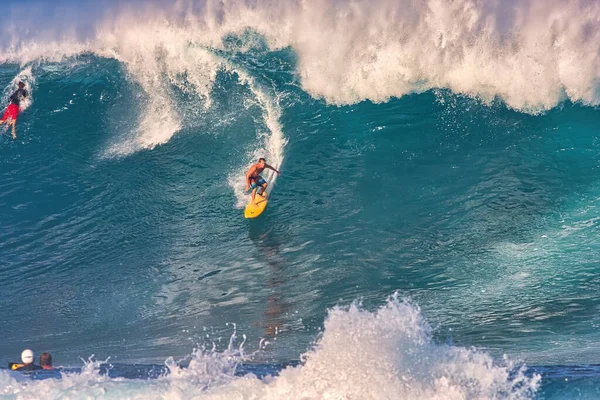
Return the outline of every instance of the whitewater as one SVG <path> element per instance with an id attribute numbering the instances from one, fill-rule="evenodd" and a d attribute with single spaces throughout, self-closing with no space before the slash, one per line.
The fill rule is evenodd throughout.
<path id="1" fill-rule="evenodd" d="M 0 27 L 0 106 L 4 108 L 20 80 L 31 94 L 21 105 L 16 141 L 0 126 L 0 339 L 0 397 L 13 399 L 60 398 L 524 399 L 595 398 L 600 387 L 599 246 L 600 138 L 597 126 L 600 101 L 600 3 L 585 0 L 267 1 L 67 1 L 60 3 L 8 0 Z M 265 174 L 271 199 L 265 214 L 253 222 L 244 219 L 246 169 L 262 156 L 282 174 Z M 28 376 L 5 369 L 25 348 L 52 353 L 60 372 Z"/>

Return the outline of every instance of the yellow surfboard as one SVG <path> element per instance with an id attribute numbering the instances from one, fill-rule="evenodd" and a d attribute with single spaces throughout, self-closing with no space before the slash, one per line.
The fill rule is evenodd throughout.
<path id="1" fill-rule="evenodd" d="M 246 206 L 244 214 L 245 218 L 250 219 L 255 218 L 262 214 L 268 203 L 267 198 L 267 193 L 264 193 L 262 196 L 257 193 L 255 197 L 256 204 L 253 204 L 251 200 L 247 206 Z"/>

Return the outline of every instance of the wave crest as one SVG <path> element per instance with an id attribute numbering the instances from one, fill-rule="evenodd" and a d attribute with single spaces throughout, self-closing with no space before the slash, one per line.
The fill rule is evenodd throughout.
<path id="1" fill-rule="evenodd" d="M 343 1 L 308 0 L 303 2 L 195 1 L 187 0 L 167 4 L 149 3 L 141 10 L 139 4 L 105 10 L 100 22 L 86 36 L 71 34 L 78 21 L 61 21 L 62 37 L 36 37 L 29 29 L 26 37 L 16 37 L 1 51 L 0 60 L 16 59 L 22 62 L 76 52 L 89 51 L 121 60 L 130 67 L 134 78 L 139 79 L 146 90 L 162 90 L 145 78 L 154 79 L 156 54 L 165 54 L 165 74 L 180 73 L 193 75 L 191 82 L 202 95 L 208 90 L 216 67 L 204 68 L 210 61 L 194 46 L 223 48 L 222 38 L 232 32 L 240 33 L 249 28 L 265 36 L 272 48 L 292 47 L 298 53 L 298 72 L 304 89 L 313 96 L 339 105 L 368 100 L 378 102 L 433 88 L 446 88 L 487 101 L 500 97 L 510 108 L 535 113 L 550 109 L 566 99 L 594 106 L 600 104 L 599 86 L 600 60 L 597 44 L 600 40 L 600 4 L 584 0 L 565 2 L 557 0 L 544 1 L 459 0 L 451 2 L 436 0 L 417 2 L 409 0 Z"/>

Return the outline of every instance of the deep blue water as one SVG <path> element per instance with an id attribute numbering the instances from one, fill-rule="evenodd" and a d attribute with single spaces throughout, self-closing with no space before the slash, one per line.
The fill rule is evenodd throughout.
<path id="1" fill-rule="evenodd" d="M 251 29 L 220 36 L 220 43 L 193 43 L 193 34 L 171 49 L 169 35 L 159 50 L 148 50 L 141 34 L 110 53 L 105 44 L 56 55 L 52 46 L 41 56 L 30 48 L 1 56 L 0 79 L 4 104 L 19 78 L 25 81 L 33 97 L 18 119 L 16 140 L 0 135 L 0 367 L 18 359 L 22 348 L 51 352 L 65 374 L 40 380 L 0 370 L 0 397 L 17 398 L 19 392 L 59 397 L 173 398 L 290 397 L 320 398 L 328 393 L 347 398 L 599 398 L 599 253 L 600 143 L 598 103 L 562 84 L 556 104 L 550 89 L 537 82 L 524 86 L 521 103 L 518 88 L 486 92 L 490 84 L 462 91 L 436 84 L 437 75 L 410 80 L 413 89 L 385 96 L 383 87 L 399 84 L 392 75 L 366 85 L 353 74 L 313 81 L 324 70 L 307 68 L 306 41 L 277 47 Z M 256 220 L 244 220 L 244 172 L 261 155 L 283 172 L 276 180 L 270 174 L 270 202 L 264 214 Z M 549 97 L 548 104 L 534 104 L 534 91 Z M 364 69 L 363 78 L 383 69 Z M 391 387 L 389 393 L 376 393 L 382 385 Z"/>

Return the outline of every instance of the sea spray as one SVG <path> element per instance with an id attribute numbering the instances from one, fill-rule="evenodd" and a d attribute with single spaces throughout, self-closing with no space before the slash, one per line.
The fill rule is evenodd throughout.
<path id="1" fill-rule="evenodd" d="M 322 334 L 302 357 L 301 365 L 287 367 L 277 375 L 259 379 L 254 375 L 236 376 L 236 370 L 239 363 L 251 361 L 252 356 L 244 353 L 243 342 L 236 345 L 235 334 L 231 337 L 226 350 L 219 352 L 214 348 L 195 350 L 189 358 L 189 365 L 183 369 L 171 357 L 165 362 L 171 373 L 154 380 L 141 380 L 111 379 L 98 373 L 98 365 L 87 363 L 81 374 L 63 374 L 62 380 L 54 380 L 19 382 L 10 372 L 0 371 L 1 391 L 5 394 L 17 394 L 22 398 L 33 398 L 40 393 L 56 397 L 85 398 L 91 396 L 128 399 L 154 398 L 159 399 L 220 399 L 243 398 L 272 399 L 321 399 L 326 398 L 363 399 L 527 399 L 534 395 L 540 383 L 539 374 L 526 374 L 525 367 L 507 359 L 497 360 L 478 350 L 437 343 L 432 337 L 432 331 L 418 307 L 393 295 L 377 310 L 370 312 L 356 302 L 347 307 L 335 307 L 329 311 Z"/>
<path id="2" fill-rule="evenodd" d="M 600 70 L 600 60 L 596 45 L 600 37 L 600 29 L 595 22 L 600 16 L 599 3 L 582 0 L 565 3 L 557 0 L 541 2 L 535 1 L 462 0 L 451 2 L 432 0 L 421 2 L 384 0 L 279 2 L 216 1 L 198 2 L 189 0 L 163 4 L 159 3 L 111 5 L 100 14 L 94 30 L 88 29 L 86 34 L 74 34 L 72 28 L 58 37 L 36 29 L 35 18 L 24 21 L 30 29 L 22 36 L 10 30 L 12 38 L 0 52 L 0 60 L 23 62 L 44 58 L 52 59 L 85 51 L 108 57 L 115 57 L 130 66 L 132 75 L 147 90 L 158 95 L 149 105 L 151 111 L 155 106 L 172 111 L 157 73 L 163 71 L 169 80 L 177 73 L 210 77 L 214 69 L 206 70 L 202 61 L 196 66 L 198 47 L 223 47 L 222 39 L 227 35 L 251 29 L 264 36 L 272 49 L 291 47 L 298 53 L 298 74 L 306 91 L 331 103 L 346 104 L 367 100 L 378 102 L 433 88 L 445 88 L 489 101 L 499 96 L 511 108 L 534 113 L 550 109 L 565 99 L 591 105 L 599 104 L 597 76 Z M 54 22 L 59 33 L 65 21 L 58 17 Z M 197 87 L 208 87 L 209 78 L 199 80 Z M 176 130 L 176 124 L 168 122 L 165 132 Z M 156 143 L 166 140 L 166 133 L 156 139 Z M 53 23 L 44 19 L 44 26 Z"/>
<path id="3" fill-rule="evenodd" d="M 126 154 L 165 143 L 189 121 L 211 105 L 211 91 L 218 72 L 231 68 L 231 60 L 213 50 L 227 47 L 223 40 L 233 35 L 263 37 L 270 49 L 292 48 L 297 55 L 297 76 L 303 89 L 312 96 L 340 106 L 364 101 L 383 102 L 412 93 L 441 88 L 468 95 L 489 103 L 498 98 L 511 108 L 530 113 L 544 112 L 567 100 L 593 106 L 600 104 L 598 77 L 600 73 L 600 56 L 595 45 L 600 38 L 600 28 L 594 23 L 600 16 L 600 4 L 579 0 L 568 4 L 558 1 L 540 3 L 535 1 L 510 2 L 461 0 L 450 3 L 437 0 L 423 2 L 379 0 L 375 1 L 337 2 L 314 0 L 300 3 L 248 2 L 239 0 L 224 3 L 208 1 L 202 6 L 192 1 L 180 1 L 167 5 L 150 2 L 143 6 L 111 5 L 99 15 L 95 28 L 84 35 L 68 31 L 58 38 L 41 30 L 36 37 L 35 18 L 23 22 L 32 25 L 25 36 L 11 31 L 12 40 L 0 48 L 0 62 L 36 63 L 89 53 L 122 61 L 132 81 L 144 92 L 133 112 L 138 127 L 108 150 L 107 154 Z M 185 107 L 175 98 L 178 90 L 188 93 L 188 101 L 201 106 Z M 251 51 L 253 47 L 242 41 L 230 56 Z M 256 98 L 267 109 L 271 100 Z M 252 76 L 241 80 L 252 83 Z M 268 147 L 283 147 L 272 142 Z M 65 25 L 61 19 L 54 24 Z M 272 122 L 267 122 L 272 133 Z"/>

